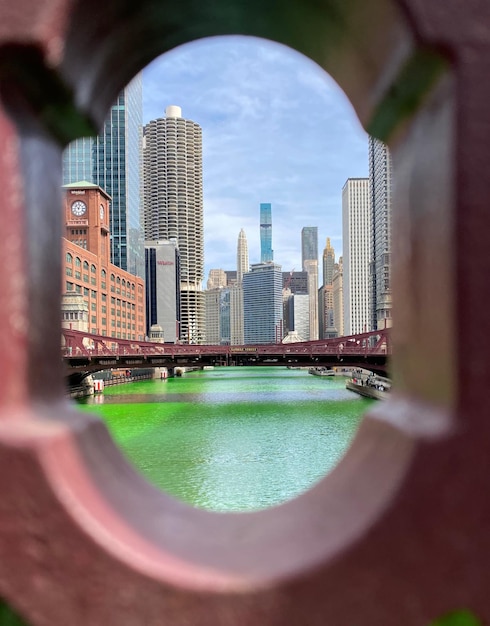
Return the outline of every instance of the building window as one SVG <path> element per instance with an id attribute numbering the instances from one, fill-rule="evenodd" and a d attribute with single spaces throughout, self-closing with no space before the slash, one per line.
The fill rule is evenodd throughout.
<path id="1" fill-rule="evenodd" d="M 75 257 L 75 266 L 77 267 L 81 267 L 81 259 L 79 257 Z"/>
<path id="2" fill-rule="evenodd" d="M 67 267 L 65 271 L 65 272 L 67 276 L 71 276 L 73 275 L 72 268 L 68 267 Z"/>
<path id="3" fill-rule="evenodd" d="M 107 325 L 107 322 L 105 317 L 103 318 L 102 319 L 102 325 L 105 326 Z"/>
<path id="4" fill-rule="evenodd" d="M 66 263 L 72 264 L 73 262 L 73 257 L 68 251 L 66 254 Z"/>
<path id="5" fill-rule="evenodd" d="M 84 288 L 83 291 L 83 295 L 87 297 L 89 297 L 89 290 L 88 288 Z"/>
<path id="6" fill-rule="evenodd" d="M 75 271 L 75 278 L 80 280 L 81 278 L 81 272 L 79 271 Z"/>
<path id="7" fill-rule="evenodd" d="M 73 291 L 74 285 L 72 282 L 66 282 L 66 291 Z"/>
<path id="8" fill-rule="evenodd" d="M 84 272 L 88 272 L 89 270 L 89 263 L 86 261 L 84 261 L 83 264 L 83 270 Z"/>
<path id="9" fill-rule="evenodd" d="M 88 274 L 83 274 L 83 281 L 88 283 L 89 282 L 89 278 Z"/>
<path id="10" fill-rule="evenodd" d="M 91 316 L 91 322 L 92 324 L 96 324 L 97 319 L 96 316 Z"/>
<path id="11" fill-rule="evenodd" d="M 95 275 L 96 271 L 96 266 L 93 264 L 92 263 L 90 270 L 91 268 L 91 273 L 94 273 Z"/>

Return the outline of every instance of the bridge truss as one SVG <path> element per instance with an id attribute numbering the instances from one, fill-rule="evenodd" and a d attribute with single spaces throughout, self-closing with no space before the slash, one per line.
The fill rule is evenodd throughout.
<path id="1" fill-rule="evenodd" d="M 90 372 L 113 368 L 128 368 L 192 366 L 197 367 L 214 365 L 233 366 L 277 366 L 306 367 L 319 366 L 364 368 L 383 375 L 387 375 L 387 363 L 391 350 L 389 329 L 330 339 L 287 344 L 225 345 L 167 344 L 151 342 L 139 342 L 62 329 L 62 356 L 69 373 L 77 371 Z"/>

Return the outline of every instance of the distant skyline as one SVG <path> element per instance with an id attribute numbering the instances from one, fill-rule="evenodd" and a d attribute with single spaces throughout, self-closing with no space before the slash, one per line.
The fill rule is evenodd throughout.
<path id="1" fill-rule="evenodd" d="M 323 251 L 326 238 L 330 237 L 337 258 L 342 252 L 342 188 L 347 178 L 368 176 L 368 139 L 346 97 L 330 76 L 309 59 L 286 47 L 269 41 L 248 37 L 217 37 L 182 46 L 158 58 L 143 71 L 143 119 L 145 124 L 164 115 L 168 105 L 181 106 L 183 117 L 202 126 L 203 139 L 205 277 L 212 268 L 235 270 L 238 232 L 243 228 L 247 237 L 250 263 L 260 262 L 260 203 L 271 203 L 274 259 L 286 271 L 301 269 L 301 229 L 306 226 L 318 226 L 319 254 Z"/>

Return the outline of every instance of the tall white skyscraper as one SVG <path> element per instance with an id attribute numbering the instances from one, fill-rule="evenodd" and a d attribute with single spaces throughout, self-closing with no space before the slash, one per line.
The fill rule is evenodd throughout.
<path id="1" fill-rule="evenodd" d="M 349 178 L 343 187 L 342 194 L 343 240 L 343 282 L 344 304 L 344 335 L 361 333 L 369 330 L 370 323 L 369 296 L 369 266 L 371 250 L 371 234 L 370 187 L 368 178 Z"/>
<path id="2" fill-rule="evenodd" d="M 203 209 L 202 161 L 202 129 L 197 123 L 183 118 L 181 108 L 177 106 L 167 106 L 166 117 L 154 120 L 145 126 L 143 141 L 143 196 L 145 240 L 176 240 L 180 255 L 180 300 L 181 312 L 180 339 L 187 343 L 202 343 L 205 336 L 205 309 L 202 285 L 204 274 Z"/>
<path id="3" fill-rule="evenodd" d="M 244 342 L 244 320 L 243 297 L 243 277 L 250 269 L 249 265 L 248 246 L 245 232 L 242 227 L 239 234 L 237 245 L 237 282 L 230 290 L 230 332 L 232 345 L 242 345 Z"/>
<path id="4" fill-rule="evenodd" d="M 391 230 L 392 164 L 389 149 L 385 144 L 377 139 L 369 137 L 369 170 L 371 205 L 371 284 L 370 301 L 371 331 L 391 326 L 392 321 L 391 266 Z"/>
<path id="5" fill-rule="evenodd" d="M 248 245 L 246 236 L 245 232 L 242 227 L 239 234 L 237 245 L 237 283 L 240 284 L 242 283 L 243 275 L 250 270 L 249 265 Z"/>

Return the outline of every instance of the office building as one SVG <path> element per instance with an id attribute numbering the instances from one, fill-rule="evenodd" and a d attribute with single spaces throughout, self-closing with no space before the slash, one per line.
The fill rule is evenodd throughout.
<path id="1" fill-rule="evenodd" d="M 339 263 L 335 265 L 332 283 L 333 295 L 333 322 L 338 336 L 344 336 L 344 307 L 343 284 L 343 257 L 339 257 Z"/>
<path id="2" fill-rule="evenodd" d="M 242 285 L 232 284 L 234 285 L 229 286 L 230 298 L 230 345 L 244 345 L 244 324 L 243 301 L 243 289 Z"/>
<path id="3" fill-rule="evenodd" d="M 302 269 L 307 272 L 308 278 L 308 289 L 310 312 L 309 333 L 309 340 L 319 339 L 318 301 L 318 228 L 311 226 L 309 227 L 303 227 L 301 233 Z"/>
<path id="4" fill-rule="evenodd" d="M 309 309 L 309 340 L 315 340 L 319 338 L 319 325 L 318 302 L 318 260 L 310 259 L 305 259 L 304 263 L 304 267 L 307 273 L 308 285 Z"/>
<path id="5" fill-rule="evenodd" d="M 166 110 L 166 117 L 154 120 L 145 126 L 143 141 L 143 196 L 145 241 L 176 240 L 180 255 L 180 305 L 181 309 L 180 340 L 187 343 L 203 343 L 205 333 L 205 308 L 202 284 L 204 272 L 202 157 L 202 131 L 197 123 L 183 118 L 181 108 L 177 106 L 169 106 Z"/>
<path id="6" fill-rule="evenodd" d="M 226 285 L 229 286 L 233 286 L 237 284 L 237 271 L 235 270 L 225 270 L 226 278 Z"/>
<path id="7" fill-rule="evenodd" d="M 242 228 L 239 233 L 237 245 L 237 283 L 240 284 L 242 283 L 242 279 L 244 274 L 249 271 L 249 262 L 248 245 L 246 235 L 244 229 Z"/>
<path id="8" fill-rule="evenodd" d="M 314 260 L 318 261 L 318 228 L 316 227 L 303 227 L 301 233 L 302 266 L 303 271 L 306 271 L 305 261 Z"/>
<path id="9" fill-rule="evenodd" d="M 244 344 L 267 343 L 277 343 L 281 342 L 283 335 L 282 279 L 281 266 L 268 262 L 269 263 L 252 264 L 251 271 L 243 275 L 244 328 Z"/>
<path id="10" fill-rule="evenodd" d="M 110 262 L 110 239 L 109 218 L 110 196 L 96 184 L 85 182 L 64 185 L 64 229 L 62 241 L 64 260 L 62 267 L 64 289 L 62 295 L 62 326 L 115 338 L 143 341 L 145 336 L 144 283 L 142 279 L 121 269 Z"/>
<path id="11" fill-rule="evenodd" d="M 325 339 L 332 338 L 337 336 L 337 331 L 335 327 L 334 318 L 333 284 L 328 285 L 322 285 L 318 291 L 318 307 L 319 329 L 319 339 Z"/>
<path id="12" fill-rule="evenodd" d="M 323 271 L 323 285 L 331 285 L 333 280 L 334 269 L 335 263 L 335 250 L 331 245 L 330 238 L 326 238 L 326 245 L 323 251 L 322 261 Z"/>
<path id="13" fill-rule="evenodd" d="M 144 278 L 144 250 L 142 228 L 140 221 L 141 201 L 141 183 L 140 179 L 141 163 L 142 119 L 142 86 L 141 75 L 137 75 L 119 95 L 112 107 L 97 138 L 81 138 L 70 144 L 63 154 L 63 185 L 84 181 L 99 185 L 111 198 L 108 218 L 110 231 L 110 251 L 112 264 L 131 273 Z"/>
<path id="14" fill-rule="evenodd" d="M 232 281 L 231 272 L 228 273 L 228 285 L 230 285 L 230 341 L 232 345 L 242 345 L 244 342 L 244 325 L 243 292 L 243 277 L 250 269 L 249 263 L 248 246 L 245 231 L 241 229 L 238 237 L 237 246 L 237 268 L 235 281 Z"/>
<path id="15" fill-rule="evenodd" d="M 272 208 L 270 203 L 260 203 L 260 234 L 261 256 L 261 263 L 273 262 L 272 235 Z"/>
<path id="16" fill-rule="evenodd" d="M 221 269 L 211 269 L 209 272 L 206 288 L 209 290 L 227 286 L 227 277 L 225 271 Z"/>
<path id="17" fill-rule="evenodd" d="M 335 264 L 335 252 L 330 242 L 330 238 L 327 238 L 322 257 L 323 275 L 322 287 L 319 290 L 318 306 L 319 308 L 319 338 L 328 338 L 335 337 L 337 333 L 334 322 L 333 297 L 333 286 L 332 286 Z"/>
<path id="18" fill-rule="evenodd" d="M 293 270 L 290 272 L 282 272 L 283 280 L 283 289 L 288 289 L 294 294 L 308 294 L 308 275 L 306 271 L 298 272 Z"/>
<path id="19" fill-rule="evenodd" d="M 370 327 L 369 292 L 369 266 L 371 250 L 371 224 L 369 184 L 369 178 L 349 178 L 344 185 L 342 192 L 343 253 L 343 283 L 344 305 L 344 335 L 366 332 Z"/>
<path id="20" fill-rule="evenodd" d="M 370 330 L 381 329 L 392 325 L 391 262 L 391 233 L 392 169 L 392 161 L 388 147 L 382 142 L 370 136 L 369 141 L 369 168 L 371 211 L 371 241 L 370 292 Z"/>
<path id="21" fill-rule="evenodd" d="M 310 321 L 309 316 L 309 298 L 308 294 L 292 294 L 286 297 L 284 304 L 284 334 L 289 335 L 294 332 L 297 337 L 297 340 L 302 341 L 308 340 L 310 334 L 309 325 Z"/>
<path id="22" fill-rule="evenodd" d="M 179 337 L 180 317 L 180 255 L 175 241 L 146 241 L 145 246 L 145 270 L 146 280 L 145 284 L 146 316 L 147 323 L 146 333 L 149 337 L 152 326 L 157 325 L 163 330 L 163 341 L 167 343 L 176 343 Z"/>
<path id="23" fill-rule="evenodd" d="M 234 288 L 226 287 L 217 287 L 205 291 L 206 327 L 205 325 L 206 339 L 206 343 L 212 345 L 229 345 L 231 340 L 230 309 L 230 291 Z"/>

